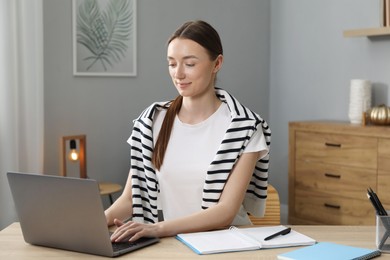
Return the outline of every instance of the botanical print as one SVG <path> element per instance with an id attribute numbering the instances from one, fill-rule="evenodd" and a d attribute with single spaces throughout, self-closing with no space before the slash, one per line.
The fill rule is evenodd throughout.
<path id="1" fill-rule="evenodd" d="M 135 0 L 75 0 L 74 9 L 75 49 L 75 74 L 84 75 L 119 75 L 128 76 L 135 75 Z"/>

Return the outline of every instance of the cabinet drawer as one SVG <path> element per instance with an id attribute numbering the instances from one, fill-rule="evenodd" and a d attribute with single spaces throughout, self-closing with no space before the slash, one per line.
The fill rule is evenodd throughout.
<path id="1" fill-rule="evenodd" d="M 378 173 L 378 185 L 377 192 L 379 199 L 380 197 L 381 202 L 384 206 L 385 209 L 389 210 L 390 208 L 390 172 L 388 171 L 383 171 L 379 170 Z"/>
<path id="2" fill-rule="evenodd" d="M 377 139 L 375 138 L 356 136 L 337 134 L 328 134 L 299 131 L 296 134 L 296 145 L 295 149 L 296 155 L 296 160 L 309 161 L 332 164 L 375 169 L 377 168 Z"/>
<path id="3" fill-rule="evenodd" d="M 378 195 L 380 198 L 382 203 L 384 204 L 385 208 L 390 209 L 390 139 L 382 138 L 378 140 Z"/>
<path id="4" fill-rule="evenodd" d="M 364 200 L 346 198 L 339 196 L 330 196 L 324 193 L 307 191 L 297 189 L 295 193 L 295 201 L 294 214 L 296 217 L 319 223 L 324 223 L 332 225 L 375 225 L 375 213 L 368 199 Z"/>
<path id="5" fill-rule="evenodd" d="M 376 188 L 376 171 L 371 169 L 363 169 L 359 168 L 317 163 L 313 162 L 296 161 L 295 178 L 295 186 L 297 189 L 306 190 L 308 189 L 327 193 L 333 196 L 339 196 L 357 199 L 356 198 L 363 200 L 367 199 L 366 193 L 368 187 Z"/>
<path id="6" fill-rule="evenodd" d="M 380 170 L 387 171 L 390 175 L 390 139 L 379 139 L 378 142 L 378 169 Z"/>

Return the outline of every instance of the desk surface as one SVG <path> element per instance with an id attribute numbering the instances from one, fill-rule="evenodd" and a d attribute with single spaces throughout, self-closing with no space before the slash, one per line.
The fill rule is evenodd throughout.
<path id="1" fill-rule="evenodd" d="M 288 248 L 268 249 L 252 251 L 199 256 L 179 241 L 172 237 L 162 239 L 159 243 L 133 252 L 122 256 L 118 259 L 212 259 L 275 259 L 278 254 L 296 249 L 292 247 Z M 0 231 L 0 259 L 39 259 L 41 260 L 54 258 L 59 260 L 64 259 L 95 259 L 100 257 L 91 255 L 30 245 L 24 242 L 19 223 L 15 223 Z M 320 242 L 325 241 L 333 242 L 347 245 L 363 247 L 375 249 L 375 226 L 292 226 L 293 229 L 311 237 Z M 383 254 L 377 259 L 390 259 L 390 254 Z"/>
<path id="2" fill-rule="evenodd" d="M 118 192 L 122 190 L 122 186 L 118 184 L 114 183 L 113 183 L 101 182 L 103 183 L 99 183 L 100 194 L 103 195 L 109 195 L 113 193 Z"/>

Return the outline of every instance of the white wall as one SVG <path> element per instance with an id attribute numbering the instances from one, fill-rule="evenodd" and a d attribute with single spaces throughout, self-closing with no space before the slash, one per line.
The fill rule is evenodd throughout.
<path id="1" fill-rule="evenodd" d="M 343 30 L 351 29 L 375 27 L 379 25 L 379 1 L 367 0 L 330 0 L 326 1 L 314 0 L 279 0 L 271 2 L 271 52 L 270 75 L 270 120 L 273 133 L 271 161 L 271 181 L 280 192 L 282 202 L 287 204 L 288 170 L 288 121 L 321 119 L 348 120 L 349 89 L 350 79 L 359 78 L 369 79 L 373 82 L 374 106 L 383 103 L 390 104 L 388 89 L 390 82 L 390 36 L 373 39 L 364 37 L 354 38 L 343 38 Z"/>

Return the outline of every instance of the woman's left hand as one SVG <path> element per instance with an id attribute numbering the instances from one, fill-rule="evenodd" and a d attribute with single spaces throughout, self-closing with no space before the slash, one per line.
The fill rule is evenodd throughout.
<path id="1" fill-rule="evenodd" d="M 111 241 L 114 242 L 122 242 L 127 241 L 132 242 L 142 237 L 158 237 L 157 231 L 158 229 L 156 225 L 154 224 L 147 224 L 139 223 L 131 221 L 126 222 L 126 223 L 115 218 L 114 223 L 117 227 L 115 231 L 111 236 Z"/>

